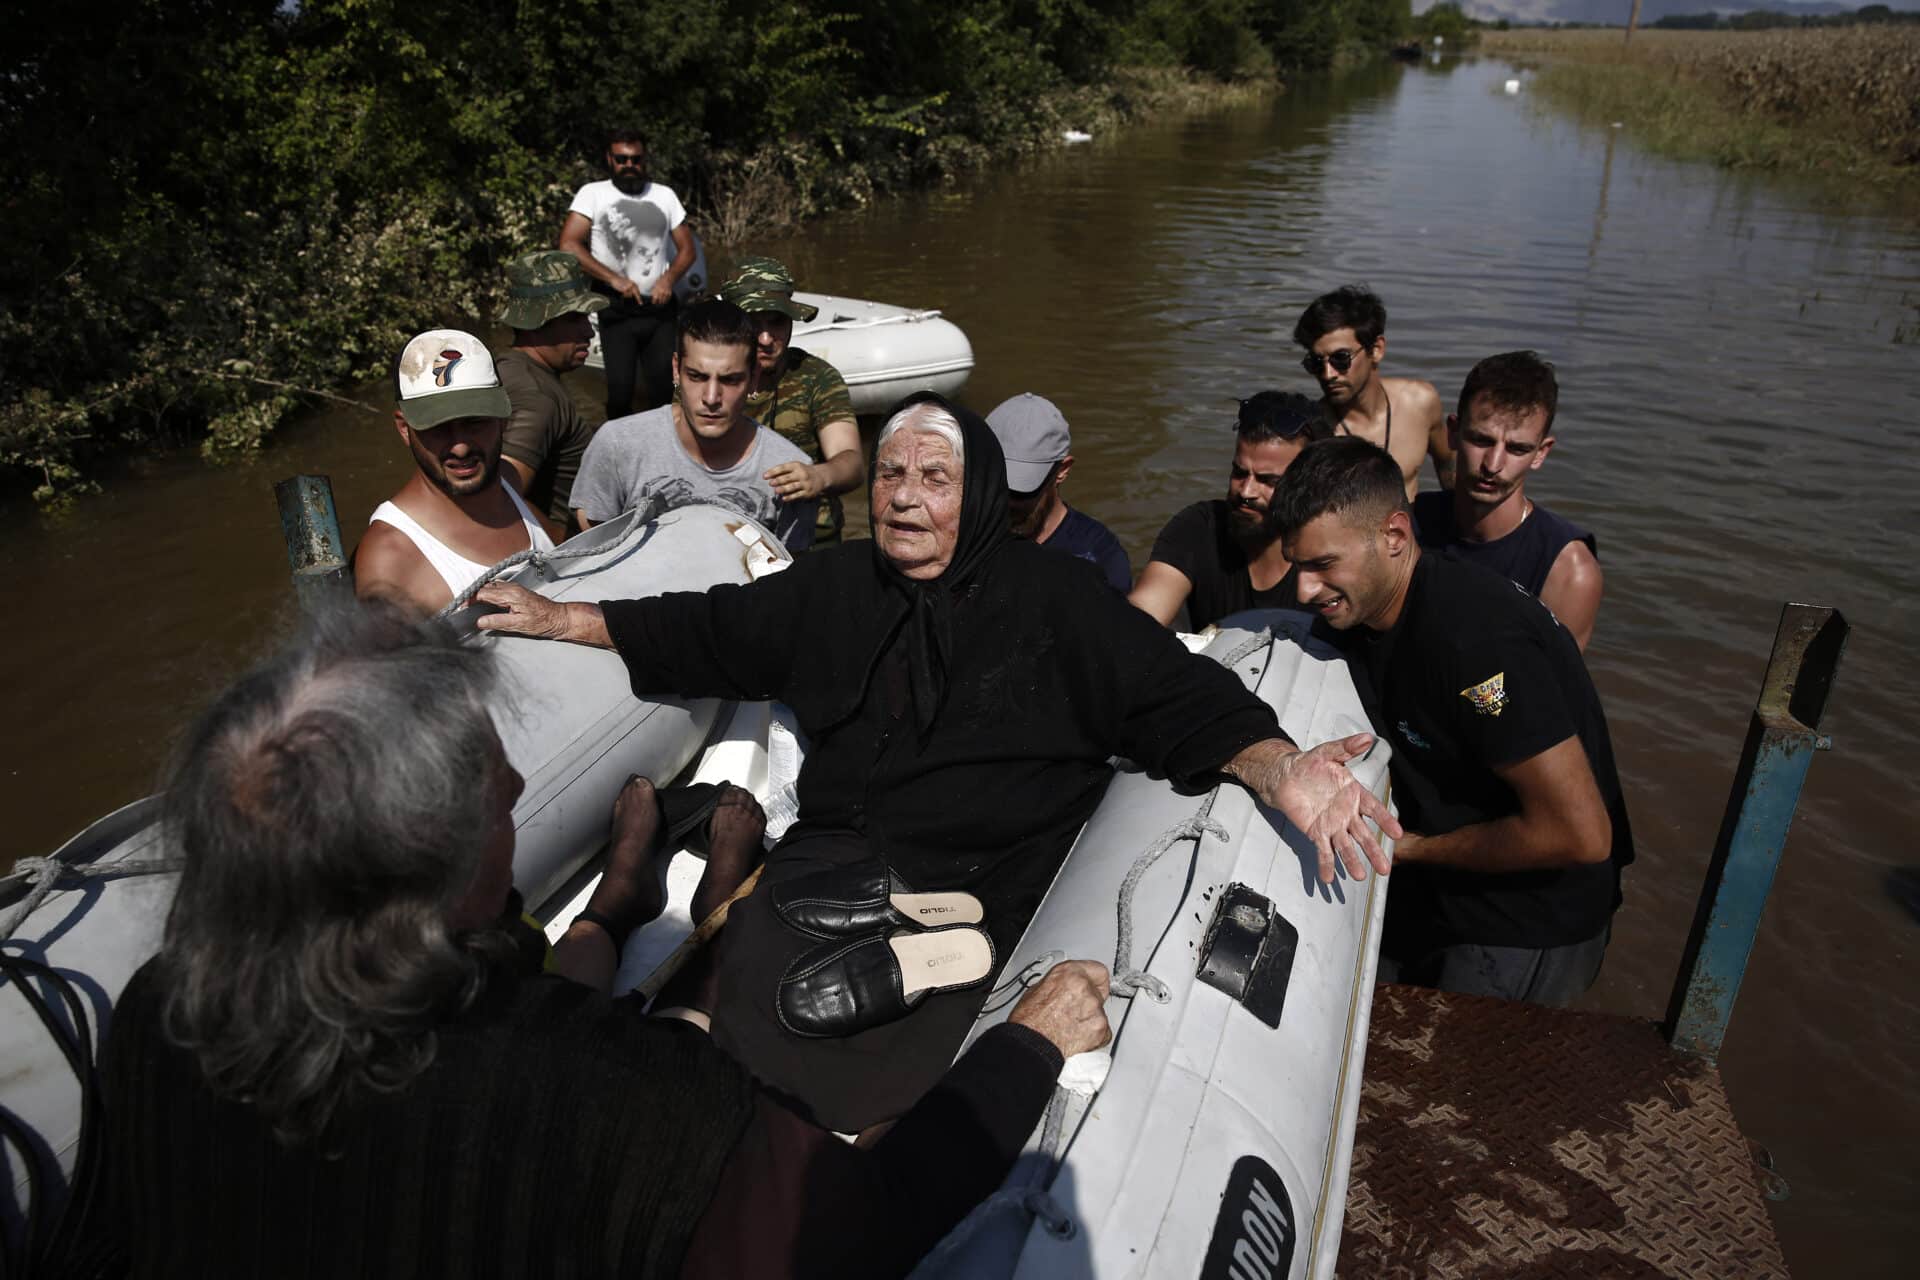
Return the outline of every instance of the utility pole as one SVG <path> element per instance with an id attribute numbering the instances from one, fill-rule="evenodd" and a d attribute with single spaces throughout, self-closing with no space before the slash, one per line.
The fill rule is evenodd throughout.
<path id="1" fill-rule="evenodd" d="M 1638 23 L 1642 0 L 1632 0 L 1631 11 L 1623 43 L 1630 42 Z"/>

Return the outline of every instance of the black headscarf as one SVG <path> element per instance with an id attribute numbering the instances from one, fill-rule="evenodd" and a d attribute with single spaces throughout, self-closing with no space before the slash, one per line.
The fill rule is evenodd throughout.
<path id="1" fill-rule="evenodd" d="M 873 545 L 874 564 L 889 592 L 906 606 L 893 627 L 904 645 L 916 727 L 922 738 L 929 732 L 946 697 L 951 658 L 952 611 L 958 601 L 965 599 L 995 554 L 1010 536 L 1005 460 L 997 439 L 983 418 L 933 392 L 918 392 L 903 399 L 888 413 L 888 419 L 915 404 L 937 404 L 959 422 L 964 446 L 962 502 L 957 540 L 952 559 L 939 578 L 919 581 L 904 576 L 880 551 L 877 538 Z M 876 474 L 878 440 L 868 473 Z"/>

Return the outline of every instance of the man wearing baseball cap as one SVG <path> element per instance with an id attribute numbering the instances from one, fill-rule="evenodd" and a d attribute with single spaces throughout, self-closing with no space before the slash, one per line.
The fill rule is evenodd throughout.
<path id="1" fill-rule="evenodd" d="M 856 490 L 865 482 L 865 467 L 856 417 L 843 376 L 828 361 L 791 345 L 793 324 L 813 320 L 818 308 L 793 300 L 795 282 L 784 264 L 767 257 L 749 257 L 721 290 L 720 296 L 748 313 L 755 325 L 755 385 L 745 404 L 745 413 L 803 450 L 811 461 L 780 464 L 766 473 L 766 478 L 784 502 L 821 498 L 813 541 L 815 547 L 839 542 L 844 515 L 839 495 Z"/>
<path id="2" fill-rule="evenodd" d="M 416 471 L 393 497 L 377 507 L 353 557 L 356 595 L 396 599 L 430 612 L 442 608 L 495 563 L 527 548 L 551 549 L 553 543 L 532 509 L 500 478 L 503 432 L 513 408 L 485 345 L 472 334 L 453 330 L 430 330 L 409 340 L 396 363 L 396 429 L 414 459 Z"/>
<path id="3" fill-rule="evenodd" d="M 1032 393 L 1021 393 L 1001 403 L 986 417 L 1005 454 L 1012 534 L 1091 562 L 1115 589 L 1124 593 L 1132 586 L 1129 559 L 1117 538 L 1100 521 L 1068 506 L 1058 492 L 1073 464 L 1069 426 L 1062 412 L 1050 401 Z"/>
<path id="4" fill-rule="evenodd" d="M 504 435 L 502 478 L 559 529 L 569 528 L 571 486 L 593 431 L 559 377 L 585 364 L 593 334 L 589 314 L 609 305 L 606 298 L 592 291 L 574 255 L 558 249 L 526 254 L 507 263 L 507 302 L 498 319 L 514 331 L 512 347 L 495 358 L 496 370 L 513 407 Z"/>

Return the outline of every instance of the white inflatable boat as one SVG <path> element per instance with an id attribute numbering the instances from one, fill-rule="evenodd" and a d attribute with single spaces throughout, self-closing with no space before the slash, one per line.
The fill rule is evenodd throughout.
<path id="1" fill-rule="evenodd" d="M 970 342 L 960 327 L 936 310 L 913 309 L 885 303 L 832 295 L 796 292 L 795 299 L 819 308 L 814 320 L 795 324 L 792 343 L 834 365 L 846 381 L 856 415 L 880 415 L 906 395 L 923 389 L 954 396 L 965 384 L 975 363 Z M 604 359 L 596 329 L 587 364 L 603 370 Z M 703 252 L 695 271 L 705 276 Z"/>
<path id="2" fill-rule="evenodd" d="M 1200 1277 L 1204 1280 L 1332 1277 L 1337 1258 L 1386 886 L 1378 877 L 1321 885 L 1312 843 L 1239 786 L 1224 785 L 1203 796 L 1180 796 L 1167 784 L 1123 767 L 1082 833 L 1003 973 L 974 1034 L 1003 1019 L 1021 988 L 1061 957 L 1114 961 L 1117 995 L 1108 1008 L 1116 1036 L 1108 1052 L 1071 1061 L 1051 1109 L 1004 1188 L 949 1237 L 916 1274 L 931 1277 Z M 1310 615 L 1267 610 L 1230 619 L 1204 651 L 1231 666 L 1276 712 L 1289 735 L 1309 745 L 1370 729 L 1343 660 L 1309 637 Z M 1378 741 L 1368 757 L 1351 765 L 1364 785 L 1386 797 L 1388 746 Z M 1129 967 L 1144 974 L 1130 1000 L 1120 994 Z"/>
<path id="3" fill-rule="evenodd" d="M 814 320 L 795 325 L 792 343 L 832 364 L 846 380 L 856 414 L 882 414 L 905 395 L 925 390 L 953 396 L 964 386 L 975 363 L 971 346 L 963 330 L 936 310 L 915 310 L 889 304 L 839 296 L 796 292 L 794 299 L 820 308 Z"/>
<path id="4" fill-rule="evenodd" d="M 732 724 L 731 706 L 714 701 L 639 700 L 630 694 L 624 667 L 613 653 L 576 646 L 474 633 L 472 642 L 495 647 L 509 701 L 496 720 L 508 757 L 527 781 L 516 809 L 515 883 L 535 908 L 564 890 L 608 839 L 613 799 L 632 773 L 666 782 L 677 777 Z M 158 802 L 149 797 L 104 818 L 70 841 L 54 857 L 80 873 L 65 879 L 6 935 L 7 951 L 46 963 L 78 982 L 97 1032 L 129 976 L 157 949 L 175 878 L 169 873 L 115 875 L 109 868 L 161 861 L 167 856 L 155 824 Z M 568 558 L 522 564 L 502 576 L 554 598 L 580 600 L 635 597 L 747 580 L 791 558 L 774 536 L 734 511 L 703 505 L 678 509 L 644 525 L 631 513 L 563 543 Z M 0 985 L 0 1045 L 5 1047 L 0 1106 L 32 1128 L 69 1169 L 80 1122 L 79 1092 L 71 1068 L 10 981 Z M 24 874 L 0 879 L 0 919 L 22 904 L 30 888 Z M 14 1162 L 16 1201 L 25 1185 L 26 1170 Z M 756 703 L 762 737 L 766 708 Z M 455 614 L 455 625 L 471 628 L 471 620 Z"/>

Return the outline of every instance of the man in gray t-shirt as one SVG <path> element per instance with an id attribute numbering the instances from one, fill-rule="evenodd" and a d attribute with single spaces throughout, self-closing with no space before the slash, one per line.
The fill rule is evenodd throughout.
<path id="1" fill-rule="evenodd" d="M 608 520 L 634 507 L 648 507 L 650 516 L 695 502 L 712 502 L 738 510 L 769 528 L 797 555 L 810 545 L 816 500 L 792 503 L 780 502 L 763 478 L 764 471 L 785 461 L 809 461 L 803 452 L 767 428 L 754 424 L 755 439 L 737 463 L 723 469 L 710 469 L 687 452 L 675 430 L 673 406 L 669 405 L 604 424 L 590 443 L 573 487 L 571 501 L 588 526 Z"/>
<path id="2" fill-rule="evenodd" d="M 770 529 L 796 554 L 806 550 L 812 539 L 817 499 L 784 499 L 765 473 L 786 462 L 809 462 L 806 453 L 744 413 L 754 331 L 746 315 L 731 303 L 711 299 L 682 312 L 673 366 L 676 392 L 670 405 L 607 422 L 598 430 L 583 459 L 570 496 L 577 524 L 584 529 L 641 506 L 649 518 L 687 503 L 710 502 L 736 509 Z"/>

